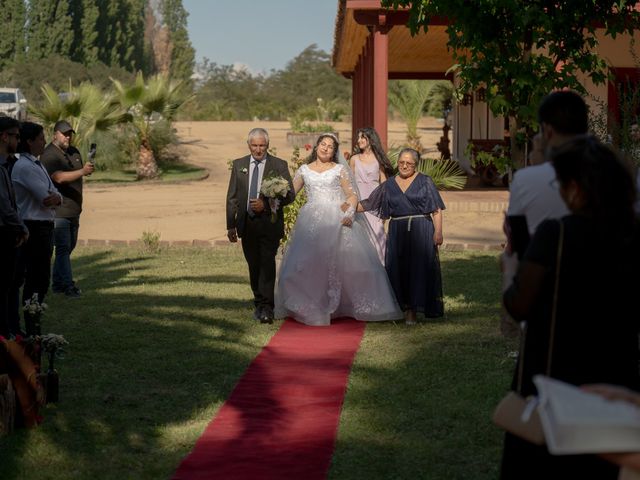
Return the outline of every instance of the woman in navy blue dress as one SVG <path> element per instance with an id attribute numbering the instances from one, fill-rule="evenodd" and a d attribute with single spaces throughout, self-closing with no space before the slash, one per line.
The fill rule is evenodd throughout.
<path id="1" fill-rule="evenodd" d="M 437 247 L 443 243 L 442 224 L 442 211 L 446 208 L 435 185 L 429 176 L 419 173 L 416 168 L 419 158 L 418 152 L 408 148 L 401 151 L 398 160 L 399 173 L 375 189 L 367 199 L 362 201 L 359 207 L 364 211 L 370 211 L 384 219 L 390 219 L 385 258 L 386 270 L 407 324 L 415 324 L 417 311 L 428 317 L 440 317 L 444 315 L 441 273 Z"/>

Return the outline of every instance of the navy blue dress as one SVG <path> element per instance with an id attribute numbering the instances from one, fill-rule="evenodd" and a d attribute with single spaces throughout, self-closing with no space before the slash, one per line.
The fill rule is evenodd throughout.
<path id="1" fill-rule="evenodd" d="M 446 208 L 432 178 L 419 172 L 404 194 L 393 177 L 384 182 L 372 192 L 368 199 L 361 202 L 365 211 L 370 211 L 382 219 L 390 219 L 385 256 L 386 271 L 402 311 L 413 310 L 423 313 L 427 317 L 440 317 L 444 315 L 441 273 L 438 250 L 433 241 L 434 229 L 431 213 Z"/>

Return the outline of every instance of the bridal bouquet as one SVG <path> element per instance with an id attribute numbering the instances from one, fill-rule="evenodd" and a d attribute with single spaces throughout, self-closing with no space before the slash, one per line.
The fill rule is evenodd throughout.
<path id="1" fill-rule="evenodd" d="M 261 185 L 260 193 L 268 198 L 271 211 L 271 222 L 275 223 L 277 216 L 277 211 L 281 199 L 284 198 L 289 191 L 289 182 L 284 177 L 272 174 L 264 178 Z"/>

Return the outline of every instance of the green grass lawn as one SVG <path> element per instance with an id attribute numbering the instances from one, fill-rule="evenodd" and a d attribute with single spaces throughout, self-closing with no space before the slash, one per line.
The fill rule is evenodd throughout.
<path id="1" fill-rule="evenodd" d="M 168 182 L 191 181 L 205 179 L 209 172 L 206 169 L 185 163 L 172 163 L 160 167 L 160 174 L 158 178 L 152 181 Z M 87 182 L 92 183 L 132 183 L 137 181 L 135 167 L 130 167 L 123 170 L 109 170 L 95 171 L 92 175 L 85 177 Z"/>
<path id="2" fill-rule="evenodd" d="M 43 319 L 43 331 L 63 334 L 70 343 L 65 359 L 56 363 L 61 376 L 60 403 L 42 410 L 46 420 L 39 429 L 19 431 L 0 440 L 0 479 L 168 479 L 236 384 L 244 370 L 281 324 L 261 325 L 252 321 L 251 295 L 245 263 L 239 248 L 220 247 L 211 249 L 171 248 L 152 256 L 135 249 L 79 248 L 74 255 L 75 275 L 85 294 L 79 299 L 49 296 L 50 308 Z M 495 254 L 447 253 L 442 255 L 447 317 L 412 327 L 390 323 L 368 325 L 348 386 L 330 477 L 334 479 L 496 479 L 502 434 L 488 420 L 493 407 L 508 387 L 513 361 L 506 356 L 513 346 L 501 338 L 498 331 L 499 279 Z"/>

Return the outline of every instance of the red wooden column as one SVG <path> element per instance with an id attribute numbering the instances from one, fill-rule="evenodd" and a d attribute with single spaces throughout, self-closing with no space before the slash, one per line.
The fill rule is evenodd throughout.
<path id="1" fill-rule="evenodd" d="M 388 107 L 388 27 L 384 25 L 374 26 L 371 34 L 372 40 L 372 83 L 371 88 L 373 113 L 372 111 L 373 128 L 378 132 L 383 147 L 386 151 L 387 146 L 388 132 L 388 116 L 387 118 Z"/>

